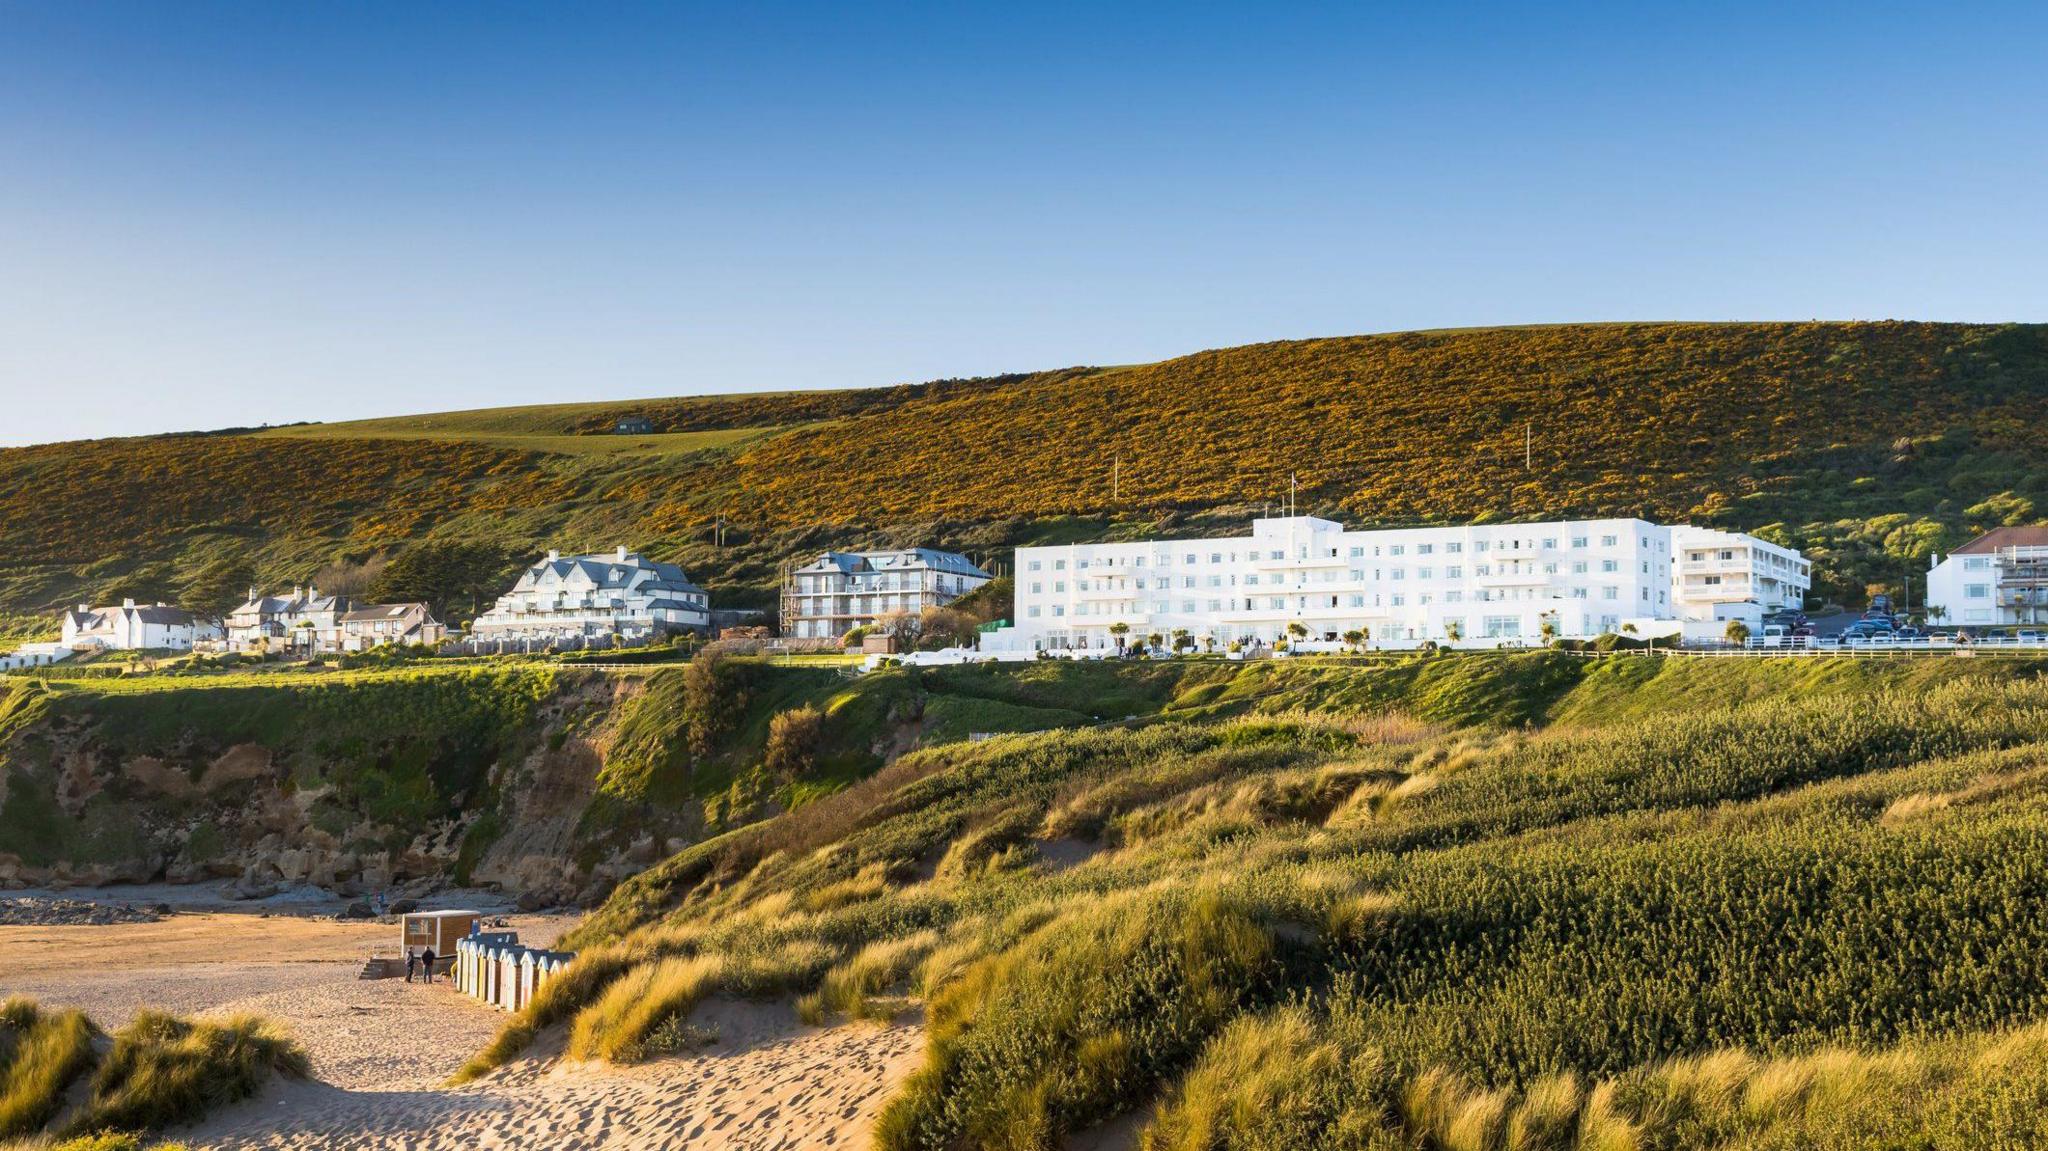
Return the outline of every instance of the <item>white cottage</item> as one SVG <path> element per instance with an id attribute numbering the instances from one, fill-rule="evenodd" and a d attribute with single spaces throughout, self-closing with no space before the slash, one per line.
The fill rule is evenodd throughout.
<path id="1" fill-rule="evenodd" d="M 154 650 L 189 651 L 196 641 L 219 638 L 221 628 L 213 621 L 201 619 L 188 611 L 160 603 L 139 605 L 130 597 L 116 607 L 96 607 L 84 603 L 61 613 L 62 645 L 74 649 L 92 647 L 108 650 Z"/>

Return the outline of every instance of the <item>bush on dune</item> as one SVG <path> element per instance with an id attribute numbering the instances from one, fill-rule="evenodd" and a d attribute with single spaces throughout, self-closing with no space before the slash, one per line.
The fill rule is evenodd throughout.
<path id="1" fill-rule="evenodd" d="M 94 1029 L 81 1011 L 45 1011 L 28 999 L 17 997 L 0 1004 L 0 1140 L 32 1134 L 57 1113 L 72 1082 L 92 1065 Z"/>
<path id="2" fill-rule="evenodd" d="M 221 1021 L 189 1021 L 160 1012 L 143 1011 L 113 1036 L 113 1046 L 94 1075 L 88 1100 L 78 1115 L 65 1125 L 65 1134 L 82 1135 L 103 1131 L 155 1130 L 198 1119 L 215 1108 L 253 1096 L 274 1073 L 301 1078 L 311 1071 L 307 1054 L 277 1024 L 257 1016 L 237 1016 Z"/>

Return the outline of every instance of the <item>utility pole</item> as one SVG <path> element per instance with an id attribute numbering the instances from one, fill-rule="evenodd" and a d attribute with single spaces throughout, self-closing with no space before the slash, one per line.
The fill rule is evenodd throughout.
<path id="1" fill-rule="evenodd" d="M 1533 470 L 1533 422 L 1525 426 L 1525 470 Z"/>
<path id="2" fill-rule="evenodd" d="M 1297 473 L 1290 472 L 1290 490 L 1288 514 L 1291 519 L 1298 515 Z"/>
<path id="3" fill-rule="evenodd" d="M 1113 501 L 1120 501 L 1120 452 L 1113 457 Z"/>

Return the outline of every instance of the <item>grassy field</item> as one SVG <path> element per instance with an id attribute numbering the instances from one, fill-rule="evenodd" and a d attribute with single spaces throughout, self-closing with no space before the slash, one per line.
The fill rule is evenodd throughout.
<path id="1" fill-rule="evenodd" d="M 257 433 L 263 437 L 286 439 L 386 440 L 436 440 L 470 443 L 516 451 L 583 456 L 675 457 L 711 450 L 732 451 L 784 429 L 775 427 L 743 428 L 633 435 L 581 434 L 516 430 L 517 420 L 495 420 L 496 412 L 455 414 L 478 416 L 473 422 L 453 417 L 422 417 L 288 426 Z M 497 427 L 502 421 L 515 427 Z"/>
<path id="2" fill-rule="evenodd" d="M 886 1148 L 1044 1148 L 1135 1111 L 1147 1148 L 1826 1148 L 2035 1146 L 2048 1134 L 2048 967 L 2039 962 L 2048 936 L 2048 680 L 2039 661 L 1769 664 L 1644 658 L 1587 665 L 1540 653 L 1506 659 L 1437 658 L 1384 666 L 1152 669 L 1112 685 L 1046 671 L 953 684 L 1014 706 L 1086 703 L 1119 689 L 1142 718 L 915 751 L 850 789 L 687 849 L 627 884 L 568 941 L 585 953 L 477 1065 L 499 1062 L 552 1026 L 582 1055 L 626 1061 L 656 1055 L 709 994 L 793 999 L 811 1019 L 887 1015 L 921 1001 L 929 1030 L 925 1065 L 886 1110 L 878 1140 Z"/>

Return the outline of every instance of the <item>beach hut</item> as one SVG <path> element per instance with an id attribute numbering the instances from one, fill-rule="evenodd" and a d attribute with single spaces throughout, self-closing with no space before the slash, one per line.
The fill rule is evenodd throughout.
<path id="1" fill-rule="evenodd" d="M 438 911 L 406 913 L 400 917 L 402 954 L 412 956 L 431 949 L 437 957 L 437 969 L 446 970 L 452 965 L 458 942 L 473 933 L 481 921 L 480 913 L 470 910 L 444 910 Z"/>
<path id="2" fill-rule="evenodd" d="M 520 980 L 517 1001 L 518 1009 L 522 1009 L 530 1002 L 537 987 L 540 953 L 528 949 L 522 956 L 520 962 Z"/>
<path id="3" fill-rule="evenodd" d="M 516 991 L 518 978 L 519 952 L 525 949 L 516 947 L 504 949 L 501 954 L 499 963 L 497 997 L 494 1001 L 495 1005 L 509 1011 L 517 1011 Z"/>

